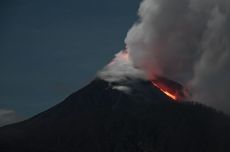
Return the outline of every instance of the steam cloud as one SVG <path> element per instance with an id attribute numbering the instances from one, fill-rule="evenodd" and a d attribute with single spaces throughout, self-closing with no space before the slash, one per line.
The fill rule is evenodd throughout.
<path id="1" fill-rule="evenodd" d="M 180 82 L 189 87 L 193 95 L 193 100 L 204 102 L 204 104 L 210 105 L 229 113 L 230 113 L 230 57 L 230 0 L 148 0 L 144 0 L 141 4 L 139 11 L 140 20 L 129 30 L 125 43 L 126 42 L 130 57 L 135 66 L 142 68 L 151 76 L 157 75 L 161 75 Z"/>
<path id="2" fill-rule="evenodd" d="M 6 109 L 0 109 L 0 127 L 6 125 L 17 122 L 22 120 L 22 118 L 17 115 L 15 111 Z"/>
<path id="3" fill-rule="evenodd" d="M 178 81 L 189 88 L 192 94 L 192 100 L 203 102 L 205 104 L 216 108 L 230 114 L 230 55 L 230 0 L 147 0 L 143 0 L 140 6 L 138 14 L 140 18 L 129 31 L 125 40 L 126 45 L 130 60 L 128 64 L 119 58 L 119 53 L 116 57 L 114 66 L 107 66 L 101 74 L 101 76 L 109 81 L 115 81 L 115 77 L 121 79 L 127 76 L 134 75 L 132 76 L 153 77 L 159 75 Z M 139 68 L 145 72 L 145 76 L 142 74 L 137 75 Z"/>

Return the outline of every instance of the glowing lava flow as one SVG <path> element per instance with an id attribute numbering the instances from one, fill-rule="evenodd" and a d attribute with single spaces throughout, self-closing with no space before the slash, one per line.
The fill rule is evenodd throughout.
<path id="1" fill-rule="evenodd" d="M 176 101 L 177 100 L 177 96 L 162 88 L 158 85 L 156 83 L 152 82 L 152 84 L 158 88 L 165 94 L 172 99 Z"/>

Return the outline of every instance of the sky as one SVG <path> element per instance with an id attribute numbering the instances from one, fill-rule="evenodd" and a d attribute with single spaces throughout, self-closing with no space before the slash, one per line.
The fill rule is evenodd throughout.
<path id="1" fill-rule="evenodd" d="M 27 118 L 45 110 L 64 100 L 67 96 L 81 88 L 92 80 L 95 76 L 98 70 L 102 69 L 113 57 L 117 52 L 125 47 L 124 40 L 128 30 L 137 19 L 137 12 L 140 0 L 91 0 L 89 1 L 77 0 L 3 0 L 0 3 L 0 68 L 1 72 L 0 77 L 0 119 L 5 114 L 15 118 L 14 114 L 23 118 Z"/>

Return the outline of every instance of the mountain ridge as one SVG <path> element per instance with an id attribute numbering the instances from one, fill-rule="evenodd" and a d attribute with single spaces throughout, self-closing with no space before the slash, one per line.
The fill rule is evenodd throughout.
<path id="1" fill-rule="evenodd" d="M 176 151 L 181 152 L 185 151 L 220 152 L 227 152 L 229 149 L 228 141 L 230 141 L 230 118 L 223 114 L 200 104 L 185 102 L 176 103 L 147 81 L 135 80 L 126 81 L 118 83 L 110 83 L 100 79 L 96 79 L 86 86 L 68 97 L 62 102 L 50 109 L 22 122 L 0 128 L 0 148 L 2 152 L 11 152 L 22 151 L 35 152 L 39 151 L 48 152 L 59 152 L 63 151 L 70 152 L 76 151 L 87 152 L 87 151 L 104 152 L 112 151 L 117 152 L 135 152 L 154 151 L 161 152 Z M 117 85 L 126 86 L 133 88 L 132 93 L 126 93 L 112 88 Z"/>

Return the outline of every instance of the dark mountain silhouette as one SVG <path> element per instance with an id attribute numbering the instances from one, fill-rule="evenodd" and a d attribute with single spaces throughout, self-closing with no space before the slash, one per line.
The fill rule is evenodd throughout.
<path id="1" fill-rule="evenodd" d="M 202 105 L 189 102 L 174 102 L 149 82 L 138 80 L 129 80 L 119 83 L 109 83 L 99 79 L 98 78 L 82 89 L 71 95 L 59 104 L 48 110 L 32 118 L 22 122 L 0 128 L 0 151 L 3 152 L 230 152 L 230 120 L 228 116 Z M 132 91 L 126 93 L 112 88 L 117 85 L 123 85 L 131 87 Z"/>

